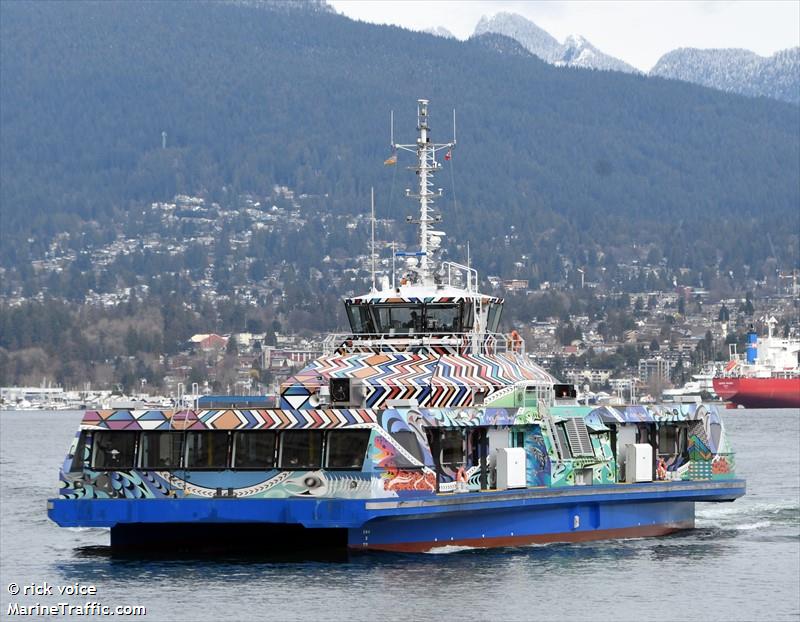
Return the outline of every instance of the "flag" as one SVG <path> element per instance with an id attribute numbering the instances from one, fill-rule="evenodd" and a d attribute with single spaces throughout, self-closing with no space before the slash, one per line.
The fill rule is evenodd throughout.
<path id="1" fill-rule="evenodd" d="M 448 151 L 445 155 L 444 159 L 447 161 L 451 160 L 452 156 L 451 150 L 448 150 Z"/>
<path id="2" fill-rule="evenodd" d="M 395 165 L 397 162 L 397 154 L 393 153 L 389 158 L 384 161 L 384 165 L 388 166 Z"/>

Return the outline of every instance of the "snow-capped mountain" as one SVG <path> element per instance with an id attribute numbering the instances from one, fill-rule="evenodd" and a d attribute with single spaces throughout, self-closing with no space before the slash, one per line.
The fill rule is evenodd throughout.
<path id="1" fill-rule="evenodd" d="M 800 103 L 800 47 L 780 51 L 769 57 L 762 57 L 750 51 L 741 49 L 711 49 L 681 48 L 670 52 L 661 57 L 651 71 L 649 75 L 686 81 L 726 91 L 752 96 L 765 96 L 794 103 Z"/>
<path id="2" fill-rule="evenodd" d="M 570 35 L 561 48 L 561 58 L 554 63 L 559 65 L 635 73 L 639 72 L 635 68 L 621 60 L 606 54 L 599 50 L 583 37 L 579 35 Z"/>
<path id="3" fill-rule="evenodd" d="M 422 32 L 445 38 L 449 38 L 454 39 L 456 38 L 454 34 L 446 28 L 441 26 L 427 28 L 422 30 Z"/>
<path id="4" fill-rule="evenodd" d="M 532 22 L 519 15 L 511 13 L 499 13 L 489 17 L 483 16 L 478 23 L 474 32 L 474 36 L 490 33 L 500 34 L 516 40 L 526 49 L 543 60 L 551 63 L 560 59 L 561 44 L 555 38 Z"/>
<path id="5" fill-rule="evenodd" d="M 489 17 L 482 17 L 476 27 L 474 34 L 479 35 L 490 32 L 507 36 L 516 40 L 526 49 L 543 60 L 556 65 L 628 72 L 635 73 L 636 69 L 624 62 L 602 52 L 581 36 L 569 36 L 563 44 L 537 25 L 521 15 L 510 13 L 499 13 Z"/>

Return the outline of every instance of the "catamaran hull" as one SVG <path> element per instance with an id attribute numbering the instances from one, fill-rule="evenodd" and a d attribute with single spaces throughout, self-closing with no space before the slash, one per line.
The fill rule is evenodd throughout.
<path id="1" fill-rule="evenodd" d="M 490 547 L 659 536 L 694 527 L 696 501 L 732 501 L 746 492 L 743 480 L 720 481 L 663 483 L 560 489 L 532 489 L 475 494 L 446 495 L 424 498 L 375 500 L 315 499 L 194 499 L 144 500 L 122 499 L 52 500 L 49 510 L 50 517 L 61 526 L 111 527 L 111 547 L 137 550 L 180 549 L 184 550 L 229 549 L 271 551 L 335 548 L 407 552 L 424 552 L 448 546 Z"/>

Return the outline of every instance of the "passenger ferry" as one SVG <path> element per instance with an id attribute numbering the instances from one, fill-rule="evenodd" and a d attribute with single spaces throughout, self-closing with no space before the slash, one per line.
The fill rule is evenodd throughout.
<path id="1" fill-rule="evenodd" d="M 419 249 L 399 254 L 407 272 L 396 282 L 361 295 L 344 300 L 351 331 L 327 338 L 325 353 L 282 385 L 277 408 L 229 405 L 197 409 L 87 411 L 61 470 L 60 496 L 47 502 L 49 517 L 63 527 L 109 527 L 112 547 L 140 550 L 178 547 L 193 551 L 214 547 L 293 551 L 328 546 L 364 550 L 423 552 L 450 546 L 486 547 L 664 535 L 694 526 L 696 502 L 729 502 L 745 494 L 745 481 L 734 476 L 735 460 L 717 410 L 700 404 L 579 406 L 573 390 L 530 361 L 518 334 L 499 334 L 503 299 L 480 293 L 478 274 L 472 267 L 440 259 L 442 232 L 432 228 L 442 219 L 434 209 L 433 177 L 456 144 L 431 142 L 427 100 L 418 100 L 418 137 L 415 143 L 391 145 L 414 154 L 418 188 L 408 194 L 419 202 Z"/>

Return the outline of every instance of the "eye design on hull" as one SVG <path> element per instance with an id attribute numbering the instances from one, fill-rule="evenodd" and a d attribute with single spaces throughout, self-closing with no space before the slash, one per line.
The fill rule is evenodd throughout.
<path id="1" fill-rule="evenodd" d="M 310 491 L 315 489 L 323 485 L 322 480 L 316 476 L 311 475 L 304 478 L 303 482 Z"/>

